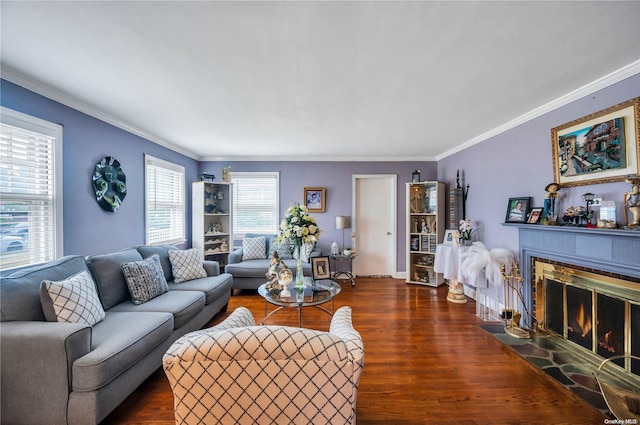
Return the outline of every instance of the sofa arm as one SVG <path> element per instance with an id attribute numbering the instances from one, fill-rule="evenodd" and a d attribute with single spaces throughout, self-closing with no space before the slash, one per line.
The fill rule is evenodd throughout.
<path id="1" fill-rule="evenodd" d="M 74 361 L 89 352 L 91 348 L 91 327 L 81 324 L 49 322 L 33 322 L 18 321 L 0 323 L 0 368 L 3 389 L 1 397 L 1 423 L 41 424 L 48 423 L 55 424 L 66 423 L 67 406 L 71 385 L 71 372 Z"/>
<path id="2" fill-rule="evenodd" d="M 336 310 L 331 321 L 329 332 L 341 338 L 347 346 L 350 356 L 362 366 L 364 365 L 364 345 L 360 334 L 353 328 L 352 321 L 352 312 L 351 308 L 347 306 L 343 306 Z"/>
<path id="3" fill-rule="evenodd" d="M 220 268 L 219 263 L 218 261 L 208 260 L 204 260 L 203 262 L 203 266 L 207 274 L 207 276 L 211 277 L 212 276 L 216 276 L 220 275 Z"/>
<path id="4" fill-rule="evenodd" d="M 242 262 L 243 250 L 242 248 L 238 248 L 234 250 L 228 255 L 228 263 L 231 264 L 236 264 Z"/>

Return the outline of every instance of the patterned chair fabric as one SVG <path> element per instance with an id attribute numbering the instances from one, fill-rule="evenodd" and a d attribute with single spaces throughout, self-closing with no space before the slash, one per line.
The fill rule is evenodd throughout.
<path id="1" fill-rule="evenodd" d="M 363 341 L 352 325 L 350 307 L 342 307 L 334 313 L 329 332 L 282 326 L 255 326 L 251 311 L 239 306 L 225 321 L 214 327 L 190 333 L 177 340 L 168 350 L 163 359 L 164 369 L 173 390 L 176 424 L 200 424 L 355 424 L 357 390 L 364 363 Z"/>

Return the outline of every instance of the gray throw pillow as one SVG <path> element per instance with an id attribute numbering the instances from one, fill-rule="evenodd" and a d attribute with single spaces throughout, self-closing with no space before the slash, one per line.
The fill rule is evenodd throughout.
<path id="1" fill-rule="evenodd" d="M 142 304 L 168 291 L 169 289 L 160 261 L 159 255 L 155 254 L 141 261 L 130 262 L 122 264 L 122 269 L 131 297 L 133 303 L 137 305 Z"/>
<path id="2" fill-rule="evenodd" d="M 192 280 L 207 277 L 207 273 L 203 266 L 199 251 L 195 248 L 187 250 L 171 250 L 168 252 L 170 261 L 172 265 L 172 269 L 174 277 L 174 282 L 176 284 Z"/>
<path id="3" fill-rule="evenodd" d="M 293 259 L 293 252 L 294 246 L 289 240 L 284 240 L 279 243 L 274 241 L 270 246 L 270 256 L 274 250 L 278 253 L 280 259 Z"/>
<path id="4" fill-rule="evenodd" d="M 82 271 L 62 281 L 56 281 L 42 280 L 40 288 L 40 293 L 43 310 L 48 321 L 85 324 L 92 326 L 103 320 L 105 316 L 105 312 L 100 302 L 95 285 L 93 280 L 87 271 Z"/>

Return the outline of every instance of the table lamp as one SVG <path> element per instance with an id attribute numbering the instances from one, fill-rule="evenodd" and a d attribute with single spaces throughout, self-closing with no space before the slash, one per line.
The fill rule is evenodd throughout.
<path id="1" fill-rule="evenodd" d="M 342 229 L 343 236 L 342 241 L 342 250 L 346 249 L 345 248 L 344 237 L 344 229 L 350 229 L 351 227 L 351 216 L 336 216 L 335 219 L 335 225 L 336 229 Z"/>

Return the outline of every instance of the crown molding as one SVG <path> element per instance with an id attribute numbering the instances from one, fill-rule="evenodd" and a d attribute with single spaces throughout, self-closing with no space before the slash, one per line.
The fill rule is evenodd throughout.
<path id="1" fill-rule="evenodd" d="M 627 78 L 640 73 L 640 59 L 594 81 L 583 86 L 569 93 L 530 111 L 506 123 L 476 137 L 441 154 L 436 157 L 436 161 L 440 160 L 459 152 L 527 122 L 568 104 L 623 80 Z"/>
<path id="2" fill-rule="evenodd" d="M 180 146 L 170 142 L 154 134 L 136 127 L 120 119 L 102 111 L 73 97 L 63 93 L 46 85 L 32 79 L 9 66 L 2 64 L 0 66 L 1 72 L 0 77 L 6 80 L 36 93 L 50 99 L 102 121 L 176 152 L 196 160 L 200 159 L 195 153 Z"/>
<path id="3" fill-rule="evenodd" d="M 632 76 L 640 73 L 640 59 L 556 99 L 530 111 L 504 124 L 471 139 L 443 153 L 433 157 L 345 157 L 323 156 L 314 157 L 280 156 L 258 157 L 247 156 L 217 157 L 202 157 L 189 150 L 149 132 L 138 128 L 122 120 L 70 96 L 34 80 L 6 65 L 0 64 L 1 73 L 0 77 L 36 93 L 145 139 L 178 153 L 198 161 L 314 161 L 337 162 L 381 162 L 438 161 L 468 148 L 577 100 Z"/>

